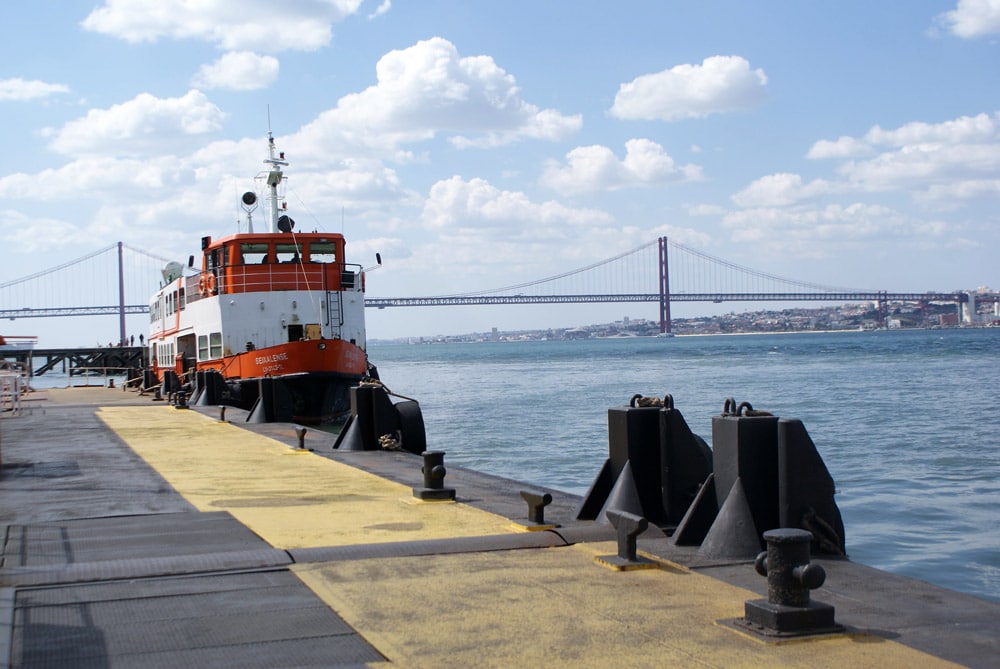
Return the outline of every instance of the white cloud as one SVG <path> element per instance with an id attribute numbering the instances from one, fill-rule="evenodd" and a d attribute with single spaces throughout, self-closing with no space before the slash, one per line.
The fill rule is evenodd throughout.
<path id="1" fill-rule="evenodd" d="M 21 253 L 50 252 L 54 249 L 71 247 L 88 248 L 94 244 L 94 238 L 73 224 L 60 219 L 28 215 L 16 210 L 0 211 L 0 237 L 5 243 L 5 248 L 16 249 Z"/>
<path id="2" fill-rule="evenodd" d="M 834 255 L 846 248 L 860 249 L 873 240 L 880 238 L 915 238 L 919 235 L 926 235 L 929 231 L 923 222 L 909 219 L 906 215 L 882 205 L 855 202 L 848 205 L 843 205 L 752 208 L 731 212 L 724 217 L 723 226 L 731 230 L 731 240 L 740 243 L 754 243 L 769 249 L 773 253 L 792 252 L 804 257 L 818 258 Z"/>
<path id="3" fill-rule="evenodd" d="M 1000 0 L 959 0 L 955 9 L 944 13 L 938 16 L 938 22 L 945 26 L 954 35 L 964 38 L 974 38 L 986 35 L 1000 33 Z"/>
<path id="4" fill-rule="evenodd" d="M 391 8 L 391 0 L 383 0 L 383 2 L 371 13 L 368 16 L 369 19 L 373 19 L 383 15 L 389 12 Z"/>
<path id="5" fill-rule="evenodd" d="M 345 96 L 339 100 L 336 108 L 323 113 L 312 123 L 303 128 L 297 140 L 313 146 L 323 146 L 332 152 L 353 154 L 365 148 L 392 155 L 403 144 L 430 140 L 439 133 L 452 133 L 451 142 L 460 147 L 503 145 L 525 138 L 560 140 L 577 131 L 582 123 L 580 116 L 565 116 L 554 110 L 542 110 L 524 100 L 514 78 L 487 56 L 461 57 L 453 44 L 442 38 L 436 37 L 384 55 L 376 65 L 377 83 L 362 92 Z"/>
<path id="6" fill-rule="evenodd" d="M 550 162 L 541 178 L 543 184 L 563 194 L 584 193 L 654 185 L 677 181 L 701 179 L 701 169 L 694 165 L 678 166 L 660 145 L 648 139 L 632 139 L 626 142 L 626 157 L 620 161 L 608 147 L 598 145 L 578 147 L 566 154 L 566 165 Z"/>
<path id="7" fill-rule="evenodd" d="M 766 96 L 767 77 L 762 69 L 751 70 L 748 61 L 738 56 L 714 56 L 705 59 L 700 65 L 684 64 L 657 73 L 640 76 L 630 82 L 621 84 L 610 112 L 612 116 L 622 119 L 671 121 L 688 118 L 701 118 L 710 114 L 750 109 L 759 104 Z"/>
<path id="8" fill-rule="evenodd" d="M 227 52 L 213 63 L 202 66 L 193 79 L 192 85 L 198 88 L 206 89 L 253 90 L 265 88 L 276 80 L 279 72 L 279 63 L 276 58 L 269 56 L 262 56 L 247 51 Z"/>
<path id="9" fill-rule="evenodd" d="M 608 214 L 599 210 L 572 208 L 553 201 L 539 203 L 531 201 L 524 193 L 515 191 L 502 191 L 483 179 L 477 178 L 468 181 L 457 176 L 435 183 L 430 190 L 421 218 L 426 226 L 439 230 L 457 228 L 491 228 L 500 236 L 509 234 L 510 230 L 530 231 L 532 235 L 541 234 L 544 228 L 608 223 L 611 219 Z"/>
<path id="10" fill-rule="evenodd" d="M 956 207 L 961 200 L 986 197 L 996 194 L 992 185 L 1000 178 L 1000 114 L 965 116 L 939 123 L 911 122 L 889 131 L 874 125 L 863 138 L 841 137 L 834 142 L 820 140 L 808 152 L 808 158 L 845 158 L 836 170 L 837 179 L 817 179 L 805 184 L 800 175 L 784 173 L 762 177 L 731 197 L 735 203 L 745 207 L 780 207 L 831 194 L 849 193 L 903 192 L 926 204 L 937 201 L 937 206 Z"/>
<path id="11" fill-rule="evenodd" d="M 58 168 L 50 168 L 34 174 L 12 173 L 0 177 L 0 197 L 16 200 L 54 201 L 77 201 L 81 199 L 105 199 L 118 202 L 133 200 L 147 204 L 178 184 L 191 179 L 191 170 L 183 168 L 175 158 L 162 158 L 126 159 L 103 156 L 89 156 L 69 163 Z"/>
<path id="12" fill-rule="evenodd" d="M 50 148 L 60 153 L 72 155 L 97 154 L 124 156 L 139 156 L 154 153 L 175 151 L 185 138 L 196 137 L 203 140 L 204 136 L 221 130 L 226 115 L 200 91 L 192 90 L 178 98 L 160 98 L 144 93 L 124 103 L 105 109 L 91 109 L 85 117 L 69 122 L 53 133 Z"/>
<path id="13" fill-rule="evenodd" d="M 1000 115 L 979 114 L 973 117 L 963 117 L 935 124 L 919 122 L 908 123 L 894 130 L 884 130 L 876 125 L 866 134 L 865 141 L 871 145 L 888 149 L 868 160 L 846 162 L 838 171 L 858 189 L 876 191 L 909 189 L 916 192 L 929 191 L 934 187 L 949 186 L 952 192 L 961 192 L 955 187 L 960 181 L 1000 176 Z"/>
<path id="14" fill-rule="evenodd" d="M 866 142 L 847 136 L 843 136 L 834 141 L 824 140 L 818 141 L 812 146 L 807 154 L 808 159 L 848 158 L 867 155 L 873 152 L 872 147 Z"/>
<path id="15" fill-rule="evenodd" d="M 284 50 L 314 51 L 329 44 L 331 37 L 331 25 L 356 12 L 363 0 L 312 0 L 301 2 L 274 2 L 270 0 L 242 0 L 238 3 L 227 0 L 201 0 L 194 2 L 187 0 L 105 0 L 104 4 L 91 12 L 81 24 L 85 29 L 117 37 L 132 43 L 154 42 L 162 38 L 204 40 L 227 50 L 251 50 L 269 52 Z"/>
<path id="16" fill-rule="evenodd" d="M 934 185 L 929 188 L 926 193 L 918 195 L 918 199 L 938 204 L 950 202 L 958 202 L 980 198 L 995 198 L 1000 197 L 1000 178 L 993 179 L 971 179 L 954 183 Z"/>
<path id="17" fill-rule="evenodd" d="M 791 205 L 801 201 L 814 198 L 844 189 L 838 184 L 819 179 L 804 184 L 800 175 L 788 173 L 778 173 L 759 178 L 741 191 L 733 195 L 731 199 L 738 205 L 744 207 L 779 207 Z"/>
<path id="18" fill-rule="evenodd" d="M 968 143 L 996 141 L 1000 119 L 1000 112 L 992 116 L 982 113 L 972 117 L 966 116 L 936 124 L 920 122 L 911 122 L 897 129 L 887 131 L 875 125 L 866 135 L 866 140 L 873 144 L 895 147 L 931 143 Z"/>
<path id="19" fill-rule="evenodd" d="M 18 102 L 29 101 L 49 97 L 53 95 L 69 93 L 70 89 L 62 84 L 53 84 L 35 80 L 26 80 L 19 78 L 10 78 L 8 79 L 0 79 L 0 101 L 14 101 Z"/>

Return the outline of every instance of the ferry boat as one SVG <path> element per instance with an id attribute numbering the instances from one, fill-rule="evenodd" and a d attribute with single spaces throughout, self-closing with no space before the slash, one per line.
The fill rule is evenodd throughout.
<path id="1" fill-rule="evenodd" d="M 187 272 L 181 263 L 171 262 L 163 269 L 163 285 L 150 301 L 149 360 L 152 374 L 169 391 L 193 382 L 197 372 L 216 372 L 225 383 L 223 402 L 251 410 L 260 395 L 264 378 L 282 398 L 288 414 L 279 419 L 305 423 L 332 423 L 346 418 L 350 408 L 349 388 L 377 373 L 367 360 L 364 309 L 365 268 L 345 261 L 345 236 L 336 233 L 296 231 L 283 197 L 285 159 L 268 133 L 268 169 L 256 178 L 266 206 L 267 231 L 255 233 L 253 215 L 260 200 L 257 191 L 244 192 L 241 205 L 246 215 L 246 229 L 220 239 L 202 237 L 200 271 L 191 255 Z"/>

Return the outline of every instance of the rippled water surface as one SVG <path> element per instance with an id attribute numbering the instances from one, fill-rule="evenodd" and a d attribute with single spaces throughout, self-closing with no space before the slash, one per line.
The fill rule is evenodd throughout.
<path id="1" fill-rule="evenodd" d="M 607 408 L 627 404 L 632 394 L 671 395 L 693 430 L 711 443 L 711 420 L 728 396 L 786 418 L 801 418 L 835 479 L 847 533 L 848 552 L 853 560 L 1000 601 L 1000 408 L 1000 328 L 986 329 L 618 339 L 584 341 L 372 346 L 369 353 L 390 389 L 421 401 L 430 448 L 447 451 L 446 461 L 577 494 L 585 493 L 607 455 Z"/>

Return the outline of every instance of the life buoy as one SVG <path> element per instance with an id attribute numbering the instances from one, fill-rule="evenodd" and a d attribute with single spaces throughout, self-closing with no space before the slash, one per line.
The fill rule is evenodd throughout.
<path id="1" fill-rule="evenodd" d="M 216 280 L 214 274 L 202 274 L 199 280 L 199 293 L 204 296 L 214 295 L 216 288 Z"/>

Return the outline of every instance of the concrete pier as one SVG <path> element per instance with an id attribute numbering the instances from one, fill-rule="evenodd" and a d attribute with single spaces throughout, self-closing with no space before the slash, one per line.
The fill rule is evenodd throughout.
<path id="1" fill-rule="evenodd" d="M 694 548 L 674 547 L 655 527 L 638 536 L 638 552 L 656 568 L 615 571 L 594 558 L 617 551 L 612 526 L 573 519 L 579 499 L 552 489 L 544 520 L 555 529 L 532 530 L 522 492 L 531 486 L 448 465 L 447 486 L 456 490 L 456 501 L 421 501 L 411 491 L 423 485 L 420 457 L 404 452 L 337 452 L 330 434 L 309 430 L 301 448 L 294 424 L 244 424 L 245 413 L 229 407 L 222 422 L 218 408 L 178 409 L 129 392 L 97 387 L 40 391 L 26 399 L 20 415 L 1 418 L 2 472 L 0 479 L 0 667 L 172 667 L 379 666 L 390 663 L 407 667 L 631 666 L 992 667 L 1000 655 L 1000 605 L 842 560 L 813 560 L 826 570 L 826 581 L 812 596 L 833 606 L 844 632 L 783 642 L 763 640 L 730 624 L 743 615 L 745 602 L 767 595 L 767 584 L 750 563 L 699 559 Z M 429 443 L 444 452 L 458 445 Z"/>

